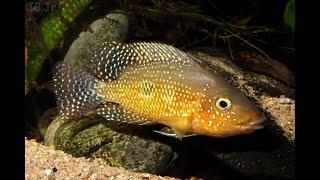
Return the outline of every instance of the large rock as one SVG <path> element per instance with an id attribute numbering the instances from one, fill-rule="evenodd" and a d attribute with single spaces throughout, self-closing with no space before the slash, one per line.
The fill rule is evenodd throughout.
<path id="1" fill-rule="evenodd" d="M 88 30 L 80 33 L 78 38 L 73 42 L 65 56 L 64 61 L 65 61 L 81 66 L 92 57 L 92 53 L 94 52 L 95 45 L 100 42 L 108 40 L 112 40 L 123 41 L 125 40 L 128 33 L 128 17 L 122 13 L 111 13 L 102 18 L 95 21 L 90 25 Z"/>
<path id="2" fill-rule="evenodd" d="M 135 126 L 129 126 L 122 124 L 109 122 L 107 123 L 98 117 L 90 117 L 68 122 L 60 123 L 64 121 L 58 118 L 51 123 L 47 131 L 46 145 L 53 146 L 70 154 L 76 157 L 93 157 L 107 159 L 108 164 L 113 166 L 122 167 L 139 172 L 158 173 L 164 173 L 170 166 L 175 157 L 175 153 L 173 152 L 171 147 L 163 143 L 148 138 L 153 133 L 150 128 Z"/>

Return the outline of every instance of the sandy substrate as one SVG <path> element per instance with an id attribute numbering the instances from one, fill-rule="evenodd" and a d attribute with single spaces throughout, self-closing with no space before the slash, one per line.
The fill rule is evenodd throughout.
<path id="1" fill-rule="evenodd" d="M 87 159 L 83 157 L 79 158 L 74 157 L 61 151 L 45 146 L 33 140 L 25 140 L 25 179 L 29 180 L 42 179 L 57 179 L 55 180 L 64 179 L 119 179 L 123 180 L 130 179 L 150 179 L 154 180 L 167 179 L 176 179 L 174 178 L 157 176 L 145 173 L 139 173 L 131 172 L 122 168 L 111 167 L 107 165 L 105 160 L 99 159 Z"/>
<path id="2" fill-rule="evenodd" d="M 293 140 L 295 139 L 295 100 L 288 98 L 287 98 L 283 96 L 279 98 L 275 97 L 263 96 L 261 96 L 261 103 L 263 108 L 273 116 L 276 123 L 283 129 L 285 133 L 284 135 L 288 137 L 288 139 Z"/>

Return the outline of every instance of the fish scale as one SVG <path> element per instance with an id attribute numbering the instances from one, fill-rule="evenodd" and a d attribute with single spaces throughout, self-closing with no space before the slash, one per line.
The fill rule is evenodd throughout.
<path id="1" fill-rule="evenodd" d="M 77 68 L 65 62 L 57 64 L 54 76 L 54 85 L 60 114 L 64 117 L 70 119 L 75 119 L 89 112 L 97 113 L 108 120 L 141 125 L 159 123 L 171 128 L 178 138 L 195 134 L 216 137 L 225 137 L 252 132 L 263 127 L 264 116 L 241 91 L 229 85 L 227 81 L 197 64 L 192 57 L 174 47 L 165 44 L 141 42 L 137 43 L 123 43 L 110 41 L 98 44 L 93 56 L 83 68 Z"/>

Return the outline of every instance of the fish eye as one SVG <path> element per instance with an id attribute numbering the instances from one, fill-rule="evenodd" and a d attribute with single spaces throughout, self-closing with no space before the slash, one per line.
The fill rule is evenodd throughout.
<path id="1" fill-rule="evenodd" d="M 225 98 L 219 98 L 216 102 L 216 106 L 220 109 L 225 110 L 230 108 L 231 106 L 231 104 L 230 100 L 229 100 Z"/>

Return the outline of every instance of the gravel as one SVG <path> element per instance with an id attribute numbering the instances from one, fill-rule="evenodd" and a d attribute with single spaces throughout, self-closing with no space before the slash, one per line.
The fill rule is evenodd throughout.
<path id="1" fill-rule="evenodd" d="M 128 179 L 142 179 L 159 180 L 174 179 L 176 178 L 158 176 L 145 173 L 139 173 L 131 172 L 125 169 L 121 168 L 113 167 L 109 166 L 105 160 L 101 159 L 95 159 L 82 157 L 80 158 L 76 158 L 59 150 L 56 150 L 51 147 L 46 146 L 33 140 L 29 140 L 25 139 L 25 179 L 29 180 L 40 179 L 93 179 L 119 179 L 123 180 Z"/>

